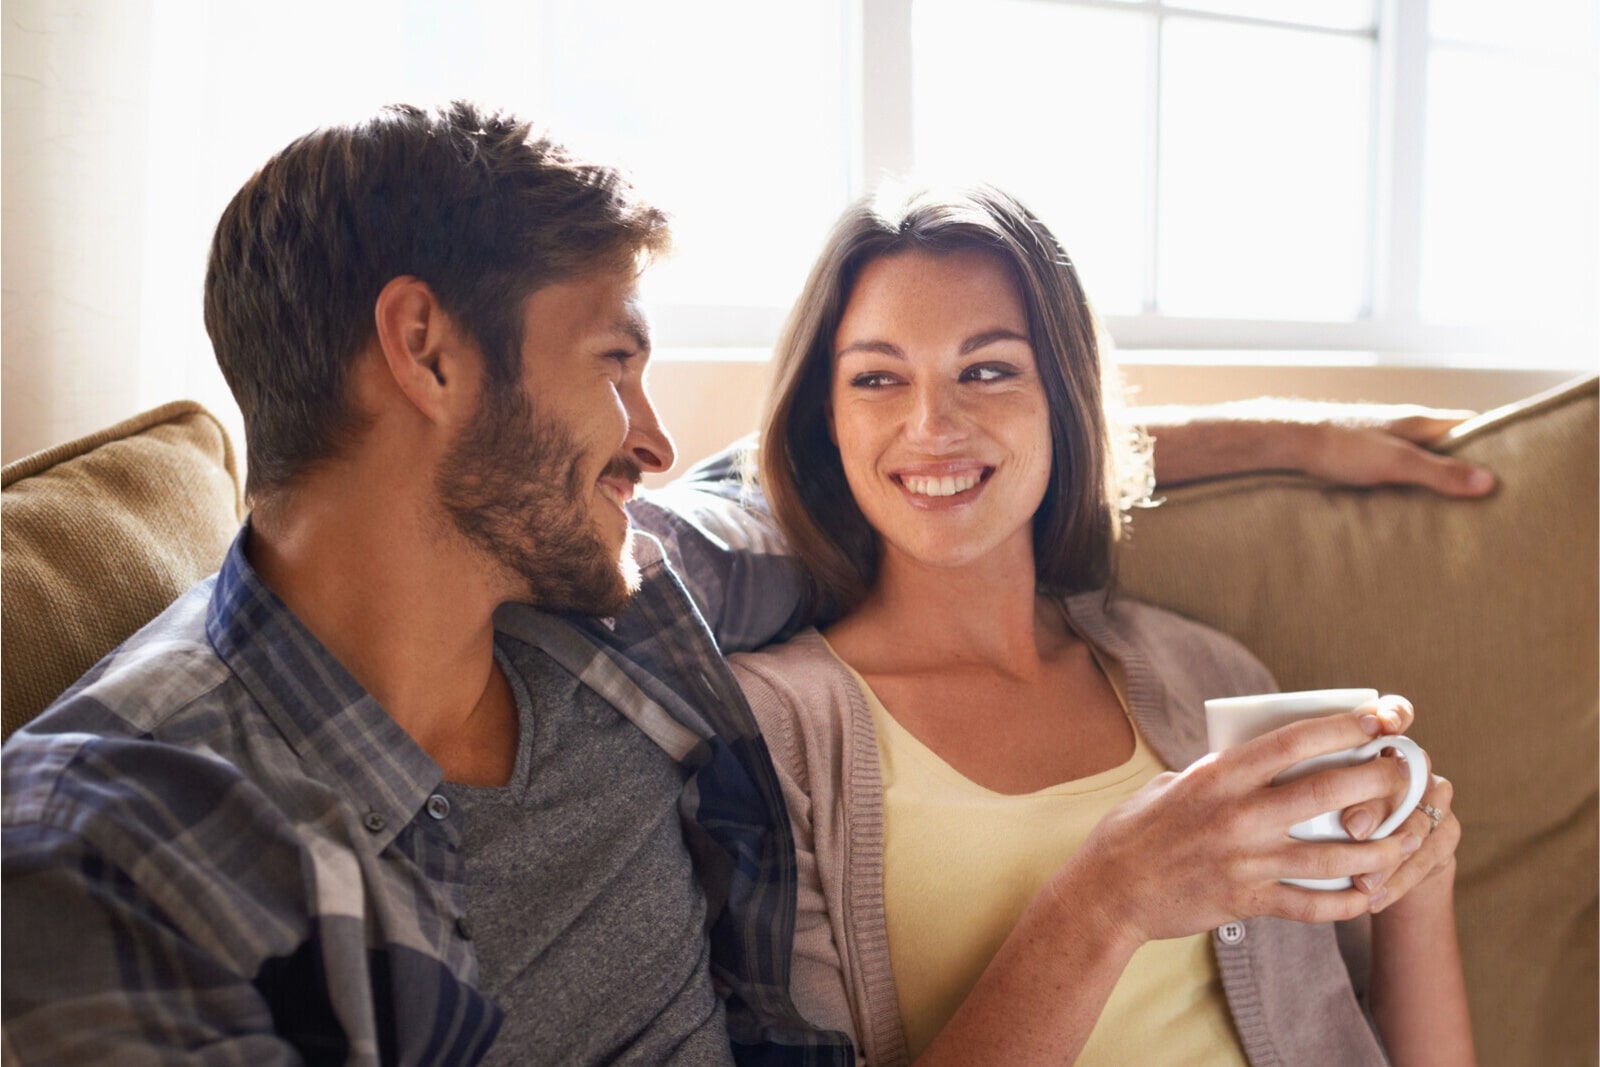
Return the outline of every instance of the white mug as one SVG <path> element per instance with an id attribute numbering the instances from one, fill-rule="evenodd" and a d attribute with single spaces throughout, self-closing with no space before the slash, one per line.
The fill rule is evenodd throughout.
<path id="1" fill-rule="evenodd" d="M 1356 688 L 1265 694 L 1207 700 L 1205 704 L 1209 749 L 1215 753 L 1294 722 L 1353 709 L 1377 701 L 1377 690 Z M 1405 758 L 1410 777 L 1406 798 L 1367 838 L 1372 841 L 1388 836 L 1417 808 L 1428 784 L 1428 767 L 1422 748 L 1405 736 L 1377 736 L 1363 745 L 1311 758 L 1288 768 L 1272 780 L 1274 785 L 1289 782 L 1329 768 L 1352 766 L 1377 757 L 1383 750 L 1394 749 Z M 1340 820 L 1341 811 L 1327 811 L 1292 826 L 1290 836 L 1307 841 L 1351 841 Z M 1334 890 L 1352 888 L 1352 879 L 1344 877 L 1329 879 L 1281 879 L 1284 883 L 1311 889 Z"/>

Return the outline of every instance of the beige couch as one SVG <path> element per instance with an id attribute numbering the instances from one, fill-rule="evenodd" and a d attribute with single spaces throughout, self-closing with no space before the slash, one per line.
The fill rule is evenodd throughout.
<path id="1" fill-rule="evenodd" d="M 1125 589 L 1233 633 L 1259 654 L 1285 688 L 1361 685 L 1409 694 L 1418 706 L 1417 737 L 1457 787 L 1456 808 L 1465 829 L 1459 855 L 1460 924 L 1480 1058 L 1488 1066 L 1597 1063 L 1597 720 L 1597 388 L 1593 379 L 1462 426 L 1443 447 L 1495 468 L 1502 486 L 1490 500 L 1460 504 L 1408 489 L 1351 491 L 1287 475 L 1228 479 L 1172 490 L 1162 507 L 1137 514 L 1119 569 Z M 219 562 L 239 521 L 238 480 L 228 440 L 217 421 L 193 404 L 179 403 L 5 468 L 3 499 L 3 718 L 8 736 L 114 645 Z"/>

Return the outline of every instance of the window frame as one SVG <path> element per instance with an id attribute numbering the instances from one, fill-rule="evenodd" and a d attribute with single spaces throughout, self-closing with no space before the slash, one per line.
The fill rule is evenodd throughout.
<path id="1" fill-rule="evenodd" d="M 1593 347 L 1598 329 L 1590 328 L 1577 337 L 1535 337 L 1521 327 L 1427 323 L 1420 315 L 1428 68 L 1431 49 L 1428 0 L 1375 0 L 1375 24 L 1364 28 L 1317 27 L 1283 20 L 1182 8 L 1166 0 L 1034 0 L 1038 2 L 1114 10 L 1150 18 L 1150 114 L 1147 126 L 1153 164 L 1147 177 L 1143 311 L 1102 317 L 1118 348 L 1136 361 L 1166 352 L 1194 351 L 1283 352 L 1291 362 L 1315 352 L 1368 354 L 1379 364 L 1507 365 L 1540 340 Z M 1369 39 L 1374 42 L 1374 87 L 1369 125 L 1373 142 L 1364 313 L 1349 321 L 1268 320 L 1180 316 L 1161 313 L 1155 306 L 1159 211 L 1161 26 L 1174 17 Z M 913 100 L 913 0 L 845 0 L 843 31 L 851 80 L 845 96 L 850 198 L 865 195 L 881 176 L 911 174 L 915 164 Z M 763 350 L 778 332 L 787 308 L 676 304 L 659 308 L 657 330 L 662 346 L 704 352 L 713 349 Z"/>

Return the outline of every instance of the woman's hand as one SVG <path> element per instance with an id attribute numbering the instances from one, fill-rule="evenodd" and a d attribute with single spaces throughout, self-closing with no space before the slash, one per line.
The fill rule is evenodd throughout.
<path id="1" fill-rule="evenodd" d="M 1417 808 L 1393 832 L 1392 836 L 1416 838 L 1421 844 L 1396 867 L 1377 870 L 1356 876 L 1356 886 L 1371 894 L 1373 912 L 1385 910 L 1425 881 L 1440 878 L 1453 881 L 1456 849 L 1462 829 L 1453 812 L 1453 785 L 1446 779 L 1430 772 L 1430 782 Z M 1395 794 L 1386 800 L 1367 801 L 1344 810 L 1342 826 L 1355 840 L 1365 840 L 1404 793 L 1408 775 L 1401 767 Z M 1383 736 L 1403 734 L 1415 719 L 1414 707 L 1403 697 L 1390 695 L 1380 699 L 1376 706 L 1357 713 L 1374 717 Z M 1401 763 L 1397 760 L 1375 762 Z"/>
<path id="2" fill-rule="evenodd" d="M 1385 871 L 1390 900 L 1397 884 L 1416 884 L 1402 862 L 1424 842 L 1420 833 L 1399 832 L 1376 842 L 1304 842 L 1288 836 L 1289 827 L 1323 812 L 1385 803 L 1394 788 L 1394 761 L 1382 759 L 1321 772 L 1279 786 L 1271 783 L 1283 770 L 1306 759 L 1364 744 L 1380 733 L 1381 723 L 1371 708 L 1301 721 L 1202 759 L 1181 772 L 1160 775 L 1106 816 L 1050 885 L 1081 912 L 1086 901 L 1099 901 L 1109 922 L 1135 947 L 1145 941 L 1199 933 L 1241 918 L 1271 916 L 1316 923 L 1352 918 L 1373 908 L 1372 894 L 1362 888 L 1322 892 L 1280 884 L 1283 878 L 1330 879 Z"/>
<path id="3" fill-rule="evenodd" d="M 1395 868 L 1374 871 L 1356 878 L 1357 885 L 1372 890 L 1372 975 L 1370 993 L 1372 1012 L 1391 1059 L 1399 1067 L 1414 1065 L 1470 1067 L 1476 1061 L 1454 917 L 1455 854 L 1462 830 L 1453 810 L 1453 787 L 1449 781 L 1430 772 L 1430 783 L 1416 810 L 1395 830 L 1394 835 L 1419 836 L 1422 844 Z M 1384 735 L 1398 734 L 1409 728 L 1415 715 L 1410 703 L 1399 697 L 1385 697 L 1369 713 L 1375 716 Z M 1393 805 L 1395 799 L 1358 805 L 1344 812 L 1344 827 L 1355 836 L 1364 836 Z"/>
<path id="4" fill-rule="evenodd" d="M 1450 907 L 1449 863 L 1440 869 L 1432 851 L 1411 869 L 1404 862 L 1424 841 L 1408 827 L 1379 841 L 1311 842 L 1289 837 L 1292 825 L 1329 810 L 1352 811 L 1369 804 L 1386 811 L 1395 782 L 1394 760 L 1384 759 L 1323 771 L 1278 786 L 1271 783 L 1283 770 L 1312 757 L 1364 745 L 1386 728 L 1409 724 L 1409 713 L 1385 705 L 1298 722 L 1198 761 L 1182 772 L 1161 774 L 1103 818 L 1082 846 L 1034 898 L 978 983 L 919 1061 L 969 1063 L 982 1055 L 1010 1062 L 1070 1062 L 1082 1048 L 1130 957 L 1146 941 L 1205 932 L 1241 918 L 1270 916 L 1315 923 L 1358 917 L 1374 908 L 1372 895 L 1360 888 L 1323 892 L 1280 883 L 1286 877 L 1327 879 L 1388 870 L 1389 899 L 1404 885 L 1405 903 L 1374 917 L 1375 1005 L 1396 1063 L 1411 1064 L 1414 1048 L 1447 1049 L 1446 1063 L 1470 1063 L 1471 1046 Z M 1417 989 L 1438 1000 L 1437 1008 L 1415 1003 Z M 1436 885 L 1442 887 L 1443 907 L 1428 902 Z"/>

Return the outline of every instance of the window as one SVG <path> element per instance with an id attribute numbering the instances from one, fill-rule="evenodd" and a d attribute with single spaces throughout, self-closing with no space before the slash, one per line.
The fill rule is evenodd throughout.
<path id="1" fill-rule="evenodd" d="M 1324 0 L 1287 4 L 1265 0 L 1000 0 L 980 6 L 958 0 L 919 0 L 894 5 L 901 18 L 867 21 L 867 42 L 901 32 L 911 41 L 910 133 L 900 166 L 931 174 L 988 178 L 1023 197 L 1060 235 L 1121 347 L 1369 350 L 1385 358 L 1590 365 L 1596 360 L 1600 178 L 1596 157 L 1595 3 L 1583 0 L 1507 5 L 1485 0 Z"/>
<path id="2" fill-rule="evenodd" d="M 1534 318 L 1560 320 L 1586 308 L 1594 325 L 1600 197 L 1596 141 L 1600 118 L 1594 63 L 1596 4 L 1536 0 L 1515 5 L 1516 20 L 1506 20 L 1506 6 L 1483 0 L 1451 0 L 1430 6 L 1427 64 L 1427 122 L 1424 148 L 1420 310 L 1424 321 L 1492 325 L 1514 307 Z"/>
<path id="3" fill-rule="evenodd" d="M 648 195 L 675 213 L 679 252 L 649 282 L 660 348 L 764 356 L 833 218 L 886 173 L 985 178 L 1016 192 L 1056 228 L 1121 349 L 1362 351 L 1395 361 L 1456 360 L 1580 367 L 1595 362 L 1600 235 L 1595 0 L 914 0 L 483 2 L 281 0 L 271 7 L 154 0 L 152 28 L 148 215 L 142 348 L 155 359 L 183 351 L 210 365 L 193 306 L 211 225 L 249 170 L 299 131 L 388 101 L 478 97 L 544 122 L 577 148 L 628 166 Z M 189 391 L 159 377 L 152 395 Z"/>

